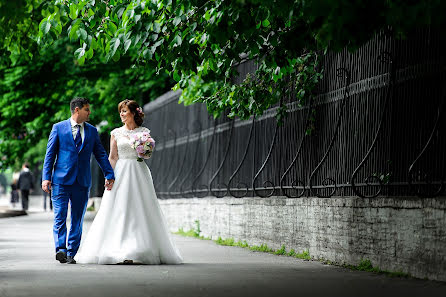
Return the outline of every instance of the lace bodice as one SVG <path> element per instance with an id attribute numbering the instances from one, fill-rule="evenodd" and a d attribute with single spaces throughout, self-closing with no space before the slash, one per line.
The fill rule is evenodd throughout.
<path id="1" fill-rule="evenodd" d="M 118 155 L 119 159 L 137 159 L 137 154 L 135 150 L 131 147 L 130 140 L 130 135 L 140 132 L 146 132 L 150 133 L 150 130 L 145 127 L 138 127 L 133 130 L 129 130 L 124 127 L 117 128 L 111 131 L 111 136 L 112 134 L 117 142 L 118 151 Z"/>

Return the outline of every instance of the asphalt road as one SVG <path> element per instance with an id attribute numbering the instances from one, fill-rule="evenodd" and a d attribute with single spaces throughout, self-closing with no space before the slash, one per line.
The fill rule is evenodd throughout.
<path id="1" fill-rule="evenodd" d="M 0 219 L 0 297 L 27 296 L 74 296 L 78 297 L 113 296 L 159 296 L 163 297 L 176 296 L 186 297 L 209 296 L 215 297 L 224 296 L 344 296 L 406 296 L 446 296 L 446 283 L 386 276 L 366 272 L 354 271 L 313 261 L 305 261 L 288 257 L 250 251 L 242 248 L 220 246 L 210 241 L 174 236 L 175 241 L 185 260 L 184 265 L 75 265 L 61 264 L 54 259 L 52 236 L 52 213 L 35 211 L 26 216 L 6 218 Z M 93 218 L 93 213 L 87 213 L 84 232 L 87 232 Z"/>

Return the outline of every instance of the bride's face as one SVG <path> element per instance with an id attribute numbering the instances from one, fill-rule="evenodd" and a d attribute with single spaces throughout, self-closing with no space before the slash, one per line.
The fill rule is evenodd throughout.
<path id="1" fill-rule="evenodd" d="M 125 106 L 121 108 L 120 115 L 121 120 L 125 125 L 125 123 L 129 123 L 134 122 L 134 116 L 128 108 L 128 107 Z"/>

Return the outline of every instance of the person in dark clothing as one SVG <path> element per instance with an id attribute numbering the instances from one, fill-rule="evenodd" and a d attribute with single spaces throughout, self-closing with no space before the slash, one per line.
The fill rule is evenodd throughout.
<path id="1" fill-rule="evenodd" d="M 29 196 L 30 190 L 34 188 L 33 177 L 29 169 L 29 164 L 25 163 L 22 167 L 17 184 L 17 188 L 21 191 L 21 195 L 22 205 L 23 210 L 28 210 L 29 198 Z"/>
<path id="2" fill-rule="evenodd" d="M 19 194 L 17 188 L 17 180 L 10 185 L 11 187 L 11 198 L 10 202 L 11 202 L 13 208 L 14 208 L 16 203 L 18 203 L 19 199 Z"/>

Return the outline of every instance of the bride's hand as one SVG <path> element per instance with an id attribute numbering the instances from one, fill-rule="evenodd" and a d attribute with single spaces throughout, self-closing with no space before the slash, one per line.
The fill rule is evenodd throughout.
<path id="1" fill-rule="evenodd" d="M 106 180 L 105 183 L 104 187 L 109 191 L 112 189 L 114 183 L 114 179 L 109 179 L 111 180 Z"/>

